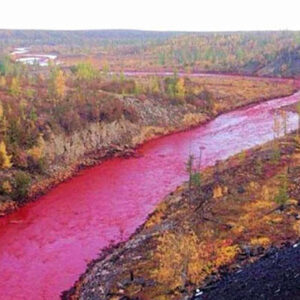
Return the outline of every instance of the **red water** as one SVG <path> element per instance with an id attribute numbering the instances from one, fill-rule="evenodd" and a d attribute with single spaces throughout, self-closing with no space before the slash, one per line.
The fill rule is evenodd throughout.
<path id="1" fill-rule="evenodd" d="M 273 136 L 272 130 L 273 122 L 272 109 L 300 100 L 300 92 L 290 97 L 274 100 L 248 108 L 222 115 L 206 125 L 193 130 L 172 135 L 152 141 L 138 149 L 143 157 L 126 159 L 116 158 L 84 171 L 69 181 L 61 184 L 34 203 L 29 204 L 10 216 L 0 219 L 0 299 L 57 299 L 62 291 L 69 288 L 81 273 L 85 271 L 86 263 L 97 256 L 101 248 L 108 245 L 111 241 L 119 241 L 128 237 L 145 219 L 159 201 L 186 178 L 184 165 L 189 153 L 198 153 L 199 146 L 204 146 L 203 165 L 211 165 L 217 160 L 223 159 L 241 150 L 270 140 Z M 296 128 L 297 118 L 295 114 L 289 113 L 289 129 Z"/>

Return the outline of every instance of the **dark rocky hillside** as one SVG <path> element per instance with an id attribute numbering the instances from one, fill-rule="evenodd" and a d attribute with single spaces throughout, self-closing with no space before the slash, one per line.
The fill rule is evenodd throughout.
<path id="1" fill-rule="evenodd" d="M 204 292 L 199 290 L 197 294 L 199 295 L 192 298 L 192 300 L 212 300 L 216 299 L 221 300 L 229 299 L 234 300 L 243 300 L 262 299 L 267 300 L 300 299 L 300 248 L 298 243 L 291 246 L 277 251 L 275 248 L 270 249 L 265 256 L 255 263 L 249 265 L 242 270 L 229 275 L 225 277 L 220 281 L 206 288 Z"/>
<path id="2" fill-rule="evenodd" d="M 262 67 L 259 65 L 256 66 L 256 68 L 252 66 L 252 71 L 250 64 L 246 67 L 247 72 L 255 74 L 261 76 L 275 76 L 279 74 L 285 77 L 300 77 L 300 47 L 292 51 L 285 51 L 281 53 L 272 61 L 271 61 Z M 249 70 L 247 70 L 248 66 Z"/>

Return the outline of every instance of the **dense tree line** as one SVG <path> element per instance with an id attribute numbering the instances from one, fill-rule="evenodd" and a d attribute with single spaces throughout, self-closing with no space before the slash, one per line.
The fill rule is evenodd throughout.
<path id="1" fill-rule="evenodd" d="M 292 60 L 291 53 L 298 54 L 298 59 L 300 59 L 300 32 L 241 32 L 239 33 L 219 33 L 202 35 L 200 34 L 189 34 L 173 38 L 149 51 L 156 53 L 158 63 L 161 65 L 171 65 L 183 68 L 196 68 L 204 70 L 243 72 L 251 73 L 271 62 L 275 61 L 278 57 L 284 55 L 288 57 L 282 63 L 277 73 L 283 72 L 290 67 Z"/>
<path id="2" fill-rule="evenodd" d="M 101 30 L 79 31 L 45 31 L 23 30 L 0 30 L 0 50 L 9 51 L 12 46 L 31 46 L 37 51 L 53 52 L 63 56 L 66 61 L 71 58 L 80 55 L 84 58 L 92 58 L 102 68 L 108 61 L 114 70 L 171 70 L 175 69 L 190 72 L 230 72 L 244 74 L 294 76 L 300 74 L 300 32 L 283 31 L 265 32 L 218 32 L 214 33 L 194 32 L 161 32 L 130 30 Z"/>

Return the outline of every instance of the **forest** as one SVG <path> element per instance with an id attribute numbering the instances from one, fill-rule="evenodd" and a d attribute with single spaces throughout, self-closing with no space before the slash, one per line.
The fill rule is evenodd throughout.
<path id="1" fill-rule="evenodd" d="M 151 71 L 159 71 L 163 70 L 193 72 L 219 72 L 266 76 L 278 76 L 293 77 L 299 75 L 300 71 L 300 36 L 299 32 L 288 31 L 252 32 L 222 32 L 210 33 L 160 32 L 124 30 L 82 31 L 16 31 L 0 30 L 0 47 L 3 53 L 13 46 L 23 47 L 30 46 L 41 53 L 46 51 L 59 54 L 67 67 L 79 60 L 90 60 L 99 68 L 109 67 L 110 70 L 126 71 L 130 70 Z"/>

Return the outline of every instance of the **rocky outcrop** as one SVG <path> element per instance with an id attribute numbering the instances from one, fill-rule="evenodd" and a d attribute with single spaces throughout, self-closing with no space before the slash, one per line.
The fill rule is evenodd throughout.
<path id="1" fill-rule="evenodd" d="M 288 51 L 288 50 L 283 52 L 274 59 L 265 65 L 259 66 L 251 73 L 260 76 L 279 76 L 299 78 L 300 70 L 300 48 L 299 48 L 292 51 Z"/>
<path id="2" fill-rule="evenodd" d="M 96 123 L 92 123 L 86 128 L 69 135 L 64 134 L 56 135 L 52 135 L 46 143 L 45 151 L 45 155 L 53 168 L 61 163 L 68 164 L 78 162 L 88 154 L 98 152 L 104 152 L 108 149 L 113 150 L 120 151 L 126 148 L 133 148 L 142 143 L 154 137 L 166 134 L 174 131 L 181 130 L 203 123 L 210 118 L 206 115 L 201 113 L 197 113 L 195 107 L 191 105 L 183 105 L 179 106 L 173 105 L 162 105 L 161 102 L 155 103 L 155 99 L 150 100 L 146 100 L 142 102 L 133 98 L 124 99 L 126 105 L 134 107 L 138 114 L 138 122 L 134 123 L 124 118 L 120 120 L 109 123 L 104 122 Z"/>
<path id="3" fill-rule="evenodd" d="M 91 123 L 85 128 L 68 135 L 64 133 L 56 134 L 51 134 L 45 142 L 44 149 L 44 155 L 47 160 L 47 167 L 45 174 L 36 176 L 31 184 L 28 195 L 28 199 L 32 199 L 44 193 L 50 188 L 67 179 L 74 175 L 80 168 L 93 165 L 100 162 L 105 159 L 114 156 L 128 156 L 134 154 L 134 148 L 143 143 L 153 138 L 174 132 L 184 130 L 207 121 L 213 117 L 203 113 L 199 113 L 194 106 L 188 104 L 182 105 L 174 105 L 151 99 L 141 100 L 129 97 L 125 97 L 123 100 L 126 107 L 133 108 L 137 113 L 137 121 L 133 122 L 123 117 L 119 120 L 111 122 L 98 122 Z M 0 216 L 17 209 L 17 203 L 6 198 L 5 205 L 0 206 Z"/>

